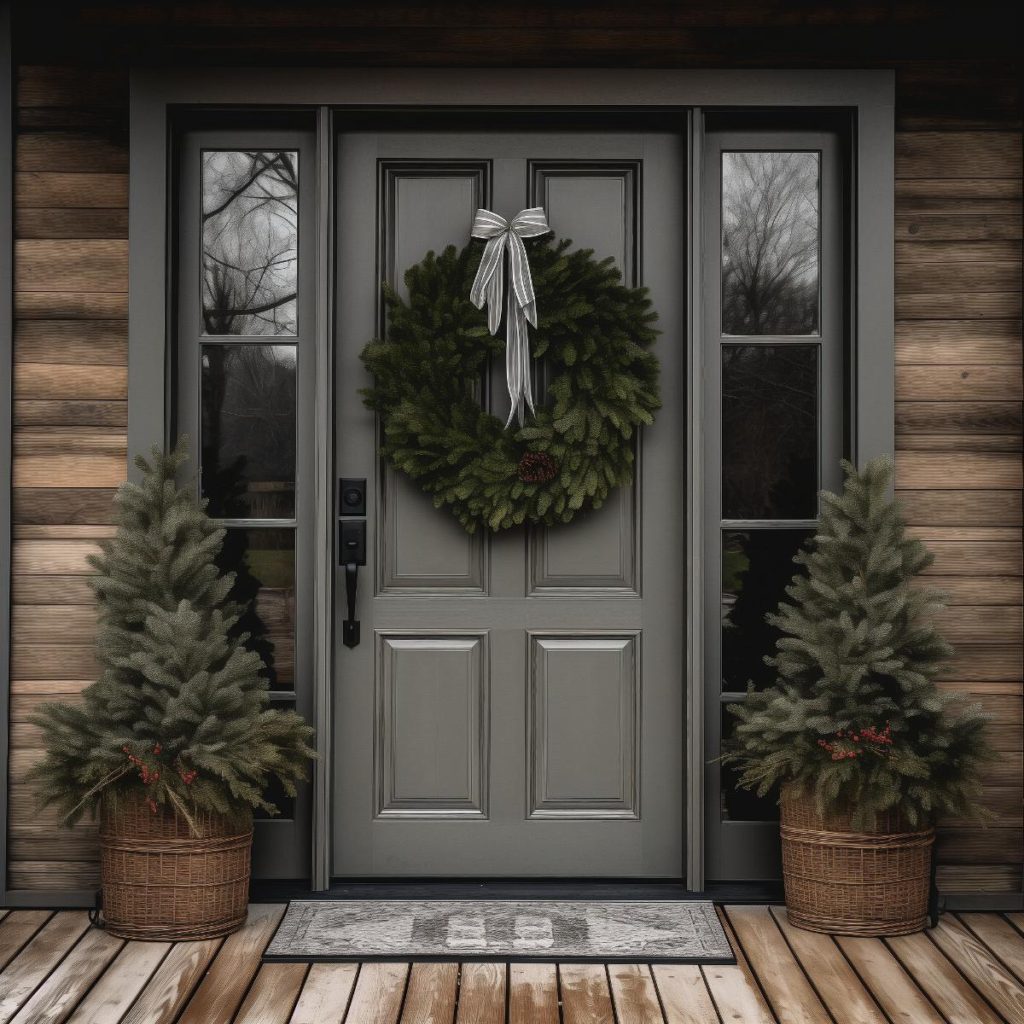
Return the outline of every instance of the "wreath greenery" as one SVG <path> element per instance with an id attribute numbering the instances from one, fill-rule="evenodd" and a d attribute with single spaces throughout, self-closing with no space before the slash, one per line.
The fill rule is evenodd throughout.
<path id="1" fill-rule="evenodd" d="M 525 523 L 566 524 L 581 510 L 600 507 L 612 489 L 632 483 L 635 433 L 660 407 L 657 358 L 649 350 L 658 333 L 652 326 L 656 318 L 646 289 L 625 286 L 612 258 L 596 260 L 591 250 L 570 251 L 571 241 L 527 240 L 526 244 L 540 319 L 530 338 L 531 355 L 545 366 L 547 389 L 524 427 L 508 428 L 481 405 L 480 395 L 491 358 L 504 359 L 504 339 L 488 333 L 486 312 L 474 307 L 468 297 L 483 251 L 483 242 L 471 241 L 461 252 L 451 245 L 438 256 L 432 252 L 405 273 L 408 301 L 385 284 L 388 338 L 372 340 L 361 354 L 375 384 L 362 392 L 366 404 L 381 416 L 381 455 L 432 495 L 436 507 L 447 506 L 470 534 L 481 525 L 495 532 Z"/>

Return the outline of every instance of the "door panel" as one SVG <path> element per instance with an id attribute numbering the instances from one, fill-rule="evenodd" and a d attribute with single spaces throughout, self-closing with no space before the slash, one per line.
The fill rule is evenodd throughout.
<path id="1" fill-rule="evenodd" d="M 530 817 L 639 818 L 639 734 L 640 679 L 637 646 L 638 633 L 619 636 L 609 635 L 557 637 L 532 634 L 529 688 Z"/>
<path id="2" fill-rule="evenodd" d="M 683 408 L 683 150 L 678 138 L 665 135 L 358 133 L 339 138 L 337 384 L 338 473 L 368 478 L 368 565 L 360 578 L 358 604 L 363 642 L 353 650 L 337 647 L 334 870 L 340 876 L 556 875 L 679 876 L 682 870 L 683 616 Z M 566 527 L 469 536 L 410 481 L 378 463 L 374 416 L 364 408 L 357 390 L 368 383 L 357 356 L 368 339 L 383 331 L 378 274 L 401 291 L 403 273 L 430 249 L 466 245 L 474 211 L 482 205 L 509 217 L 529 205 L 544 205 L 555 234 L 615 259 L 628 281 L 650 286 L 659 317 L 664 409 L 639 443 L 638 482 Z M 482 398 L 500 418 L 509 410 L 503 361 L 496 359 Z"/>
<path id="3" fill-rule="evenodd" d="M 464 636 L 411 636 L 381 632 L 376 638 L 378 646 L 375 768 L 378 817 L 486 817 L 487 779 L 489 758 L 488 683 L 486 633 Z"/>
<path id="4" fill-rule="evenodd" d="M 384 278 L 403 298 L 408 297 L 403 275 L 408 268 L 421 260 L 429 249 L 439 251 L 448 245 L 464 246 L 477 208 L 482 204 L 488 189 L 489 163 L 483 162 L 385 160 L 380 162 L 381 221 L 378 227 L 378 242 Z M 384 592 L 448 591 L 482 591 L 485 586 L 485 551 L 480 537 L 470 538 L 452 516 L 431 515 L 431 502 L 415 484 L 389 467 L 381 468 L 381 530 L 378 543 L 379 589 Z M 383 308 L 378 311 L 378 331 L 383 317 Z"/>
<path id="5" fill-rule="evenodd" d="M 530 595 L 581 590 L 619 591 L 639 595 L 638 558 L 640 542 L 637 511 L 637 489 L 635 484 L 612 493 L 604 508 L 589 516 L 575 520 L 569 530 L 538 527 L 529 532 Z"/>

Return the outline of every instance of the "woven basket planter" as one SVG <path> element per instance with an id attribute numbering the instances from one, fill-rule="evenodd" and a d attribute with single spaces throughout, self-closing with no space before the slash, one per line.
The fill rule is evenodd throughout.
<path id="1" fill-rule="evenodd" d="M 797 796 L 784 788 L 780 804 L 783 872 L 788 919 L 793 925 L 809 931 L 859 936 L 894 936 L 921 931 L 927 925 L 934 829 L 909 830 L 897 812 L 879 817 L 874 831 L 853 831 L 848 814 L 818 815 L 812 795 Z"/>
<path id="2" fill-rule="evenodd" d="M 200 814 L 196 819 L 202 836 L 193 836 L 186 821 L 172 811 L 161 807 L 155 815 L 141 798 L 121 796 L 103 801 L 100 832 L 101 875 L 104 925 L 109 932 L 122 938 L 161 941 L 199 940 L 224 936 L 238 929 L 246 919 L 249 888 L 252 834 L 251 822 L 245 830 L 235 822 L 213 814 Z"/>

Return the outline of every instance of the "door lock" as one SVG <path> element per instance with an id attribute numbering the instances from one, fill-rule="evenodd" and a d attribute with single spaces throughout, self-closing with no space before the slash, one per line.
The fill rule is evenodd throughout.
<path id="1" fill-rule="evenodd" d="M 362 516 L 366 514 L 366 478 L 339 478 L 339 497 L 338 504 L 340 516 Z"/>

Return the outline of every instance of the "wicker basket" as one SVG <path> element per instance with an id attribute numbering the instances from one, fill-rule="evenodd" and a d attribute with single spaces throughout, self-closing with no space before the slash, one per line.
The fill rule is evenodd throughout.
<path id="1" fill-rule="evenodd" d="M 781 801 L 781 829 L 783 872 L 788 919 L 793 925 L 809 931 L 860 936 L 892 936 L 921 931 L 927 925 L 934 829 L 908 830 L 896 812 L 880 817 L 873 832 L 853 831 L 848 814 L 818 815 L 812 795 L 797 796 L 784 788 Z"/>
<path id="2" fill-rule="evenodd" d="M 161 941 L 198 940 L 224 936 L 238 929 L 246 919 L 249 886 L 252 828 L 240 829 L 238 823 L 213 814 L 199 814 L 197 822 L 202 836 L 193 836 L 186 821 L 172 811 L 162 808 L 155 815 L 141 798 L 121 796 L 102 802 L 100 837 L 103 923 L 109 932 L 122 938 Z"/>

